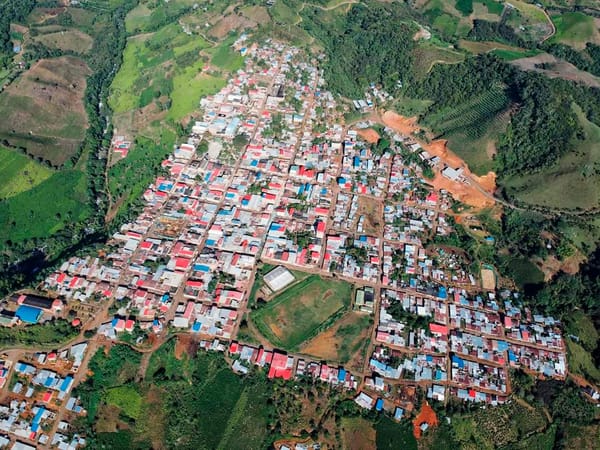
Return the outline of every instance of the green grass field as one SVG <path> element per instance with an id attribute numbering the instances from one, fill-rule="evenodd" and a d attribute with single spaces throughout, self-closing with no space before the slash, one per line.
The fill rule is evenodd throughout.
<path id="1" fill-rule="evenodd" d="M 504 8 L 504 4 L 502 2 L 494 0 L 474 0 L 474 3 L 480 3 L 486 6 L 488 13 L 496 15 L 500 15 L 502 12 Z"/>
<path id="2" fill-rule="evenodd" d="M 349 283 L 323 279 L 318 276 L 313 275 L 292 286 L 278 295 L 266 305 L 259 309 L 252 312 L 250 317 L 262 333 L 276 346 L 290 350 L 295 349 L 304 342 L 330 326 L 338 315 L 348 309 L 351 301 L 352 287 Z"/>
<path id="3" fill-rule="evenodd" d="M 536 42 L 549 35 L 552 30 L 550 22 L 542 9 L 535 5 L 521 0 L 514 0 L 510 2 L 513 7 L 506 16 L 507 24 L 511 26 L 515 31 L 518 34 L 526 40 Z"/>
<path id="4" fill-rule="evenodd" d="M 585 135 L 585 140 L 573 142 L 575 148 L 559 159 L 557 163 L 534 174 L 511 177 L 503 181 L 509 194 L 524 202 L 551 207 L 572 209 L 577 208 L 589 209 L 600 205 L 600 181 L 595 169 L 600 163 L 600 127 L 587 120 L 579 107 L 574 106 Z"/>
<path id="5" fill-rule="evenodd" d="M 598 32 L 594 23 L 594 18 L 583 13 L 579 12 L 566 12 L 551 18 L 556 28 L 556 33 L 551 39 L 551 41 L 566 44 L 578 48 L 583 48 L 587 42 L 597 42 Z"/>
<path id="6" fill-rule="evenodd" d="M 116 406 L 121 409 L 123 414 L 132 419 L 136 420 L 140 417 L 142 402 L 142 397 L 133 386 L 120 386 L 108 390 L 105 397 L 105 400 L 107 404 Z"/>
<path id="7" fill-rule="evenodd" d="M 174 81 L 174 89 L 171 95 L 172 102 L 172 106 L 166 117 L 175 120 L 179 120 L 198 109 L 200 99 L 204 96 L 216 93 L 226 85 L 226 80 L 209 75 L 197 75 L 197 71 L 193 67 L 187 69 L 181 74 L 175 76 Z"/>
<path id="8" fill-rule="evenodd" d="M 225 43 L 218 47 L 211 60 L 211 64 L 212 64 L 224 70 L 232 72 L 236 71 L 241 68 L 242 68 L 244 59 L 240 54 L 232 49 L 229 42 L 225 42 Z"/>
<path id="9" fill-rule="evenodd" d="M 41 165 L 30 158 L 15 151 L 0 147 L 0 177 L 2 180 L 0 187 L 0 199 L 5 199 L 29 190 L 51 177 L 54 172 L 50 169 Z"/>
<path id="10" fill-rule="evenodd" d="M 0 248 L 6 246 L 6 241 L 19 242 L 32 238 L 42 238 L 47 237 L 62 229 L 69 224 L 83 220 L 90 215 L 90 209 L 88 205 L 87 182 L 85 174 L 75 170 L 64 170 L 54 174 L 50 177 L 36 186 L 2 201 L 0 205 Z"/>
<path id="11" fill-rule="evenodd" d="M 436 18 L 433 23 L 433 28 L 440 32 L 440 33 L 443 38 L 449 38 L 455 35 L 457 31 L 458 27 L 459 19 L 448 14 L 444 13 Z"/>
<path id="12" fill-rule="evenodd" d="M 209 48 L 210 44 L 199 36 L 190 36 L 184 33 L 176 23 L 161 27 L 155 34 L 134 37 L 129 40 L 125 49 L 123 63 L 112 84 L 109 104 L 117 114 L 138 109 L 151 103 L 156 98 L 168 96 L 170 100 L 166 119 L 180 120 L 197 109 L 200 98 L 216 92 L 226 85 L 225 80 L 217 76 L 201 73 L 205 63 L 199 54 L 201 50 Z M 228 70 L 235 70 L 241 66 L 242 58 L 227 47 L 220 47 L 213 57 L 214 64 Z"/>
<path id="13" fill-rule="evenodd" d="M 518 59 L 528 57 L 535 56 L 542 53 L 536 50 L 528 50 L 524 51 L 501 49 L 493 49 L 491 53 L 508 62 Z"/>

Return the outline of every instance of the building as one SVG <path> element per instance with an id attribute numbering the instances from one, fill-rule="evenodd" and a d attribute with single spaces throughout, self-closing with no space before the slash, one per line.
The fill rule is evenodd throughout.
<path id="1" fill-rule="evenodd" d="M 276 292 L 283 289 L 289 285 L 294 282 L 295 278 L 293 274 L 286 268 L 282 266 L 279 266 L 274 269 L 265 275 L 263 279 L 265 283 L 272 291 Z"/>

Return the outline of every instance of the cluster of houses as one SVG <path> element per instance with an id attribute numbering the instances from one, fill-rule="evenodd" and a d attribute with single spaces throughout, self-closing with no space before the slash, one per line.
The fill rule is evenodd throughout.
<path id="1" fill-rule="evenodd" d="M 154 333 L 161 336 L 168 330 L 194 333 L 203 349 L 230 353 L 234 371 L 243 374 L 255 366 L 266 368 L 269 378 L 288 379 L 305 376 L 348 389 L 361 389 L 355 401 L 362 407 L 388 411 L 398 420 L 411 410 L 417 386 L 425 388 L 429 399 L 444 401 L 450 394 L 473 402 L 500 403 L 511 393 L 507 370 L 512 366 L 558 378 L 566 376 L 565 350 L 558 323 L 551 318 L 532 315 L 510 292 L 496 297 L 492 290 L 478 295 L 477 281 L 455 253 L 445 248 L 434 254 L 424 246 L 433 238 L 453 232 L 447 213 L 453 201 L 447 192 L 433 190 L 423 181 L 421 164 L 403 157 L 406 151 L 416 154 L 418 162 L 431 159 L 409 138 L 384 128 L 389 147 L 363 142 L 357 129 L 341 126 L 333 95 L 324 90 L 322 74 L 299 50 L 273 42 L 248 47 L 242 42 L 235 47 L 250 57 L 221 92 L 201 99 L 198 117 L 186 142 L 176 146 L 162 165 L 162 171 L 143 193 L 144 207 L 137 217 L 112 235 L 105 249 L 95 257 L 72 257 L 46 278 L 41 287 L 61 299 L 45 308 L 21 298 L 22 315 L 32 320 L 37 313 L 64 309 L 64 305 L 101 303 L 114 298 L 113 316 L 98 328 L 98 333 L 116 341 L 124 333 Z M 369 361 L 370 374 L 365 379 L 337 366 L 238 342 L 237 331 L 261 261 L 283 267 L 265 276 L 265 283 L 275 291 L 290 283 L 288 267 L 340 278 L 358 284 L 353 309 L 368 314 L 378 310 L 375 339 L 377 346 Z M 56 419 L 52 403 L 59 395 L 77 414 L 77 400 L 68 398 L 68 376 L 37 364 L 47 364 L 51 355 L 40 356 L 36 364 L 23 364 L 22 385 L 8 407 L 15 418 L 11 424 L 38 439 L 39 425 Z M 129 149 L 125 139 L 116 139 L 114 145 L 124 156 Z M 43 396 L 33 410 L 27 399 L 38 396 L 38 385 L 43 387 Z M 386 98 L 387 94 L 371 86 L 370 98 Z M 26 396 L 32 386 L 36 395 Z"/>
<path id="2" fill-rule="evenodd" d="M 276 350 L 270 350 L 259 347 L 247 345 L 232 341 L 228 349 L 229 355 L 233 357 L 232 369 L 238 373 L 247 374 L 252 366 L 265 368 L 268 379 L 280 378 L 286 380 L 301 377 L 306 377 L 346 389 L 356 389 L 358 385 L 358 379 L 351 373 L 342 367 L 333 367 L 324 362 L 310 361 Z"/>
<path id="3" fill-rule="evenodd" d="M 467 401 L 495 404 L 505 402 L 510 393 L 509 368 L 520 368 L 532 374 L 564 379 L 567 373 L 565 348 L 558 322 L 551 318 L 532 314 L 528 308 L 519 306 L 518 294 L 502 290 L 498 299 L 494 292 L 477 295 L 455 287 L 440 287 L 436 289 L 396 290 L 382 289 L 379 320 L 376 333 L 377 347 L 370 360 L 370 369 L 386 380 L 409 380 L 428 386 L 428 398 L 444 401 L 451 394 Z"/>
<path id="4" fill-rule="evenodd" d="M 50 446 L 67 449 L 85 446 L 85 439 L 70 432 L 70 422 L 78 416 L 85 413 L 78 399 L 70 394 L 74 386 L 75 375 L 82 363 L 88 347 L 88 342 L 82 342 L 71 346 L 58 352 L 41 352 L 26 355 L 26 360 L 12 361 L 6 359 L 1 362 L 3 382 L 11 375 L 11 383 L 5 386 L 7 391 L 3 401 L 0 405 L 0 432 L 6 433 L 6 439 L 0 434 L 0 446 L 7 445 L 12 441 L 18 446 L 36 448 L 36 445 Z"/>

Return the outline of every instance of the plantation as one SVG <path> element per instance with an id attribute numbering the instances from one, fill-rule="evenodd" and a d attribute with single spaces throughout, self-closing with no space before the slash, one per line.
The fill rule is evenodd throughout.
<path id="1" fill-rule="evenodd" d="M 481 123 L 475 123 L 462 129 L 456 130 L 443 136 L 448 140 L 448 146 L 458 155 L 467 162 L 471 171 L 478 175 L 484 175 L 495 169 L 495 166 L 493 158 L 496 153 L 496 144 L 500 139 L 502 134 L 506 131 L 511 114 L 507 111 L 498 114 L 494 117 L 488 119 Z"/>
<path id="2" fill-rule="evenodd" d="M 442 136 L 460 131 L 464 131 L 470 138 L 475 139 L 480 138 L 485 132 L 490 121 L 492 120 L 508 106 L 509 100 L 501 86 L 493 86 L 486 92 L 460 105 L 456 108 L 448 108 L 442 109 L 426 117 L 425 124 L 433 130 L 437 135 Z"/>
<path id="3" fill-rule="evenodd" d="M 32 159 L 15 151 L 0 147 L 0 177 L 3 181 L 0 187 L 0 200 L 8 198 L 31 189 L 52 176 L 53 171 L 32 160 Z"/>
<path id="4" fill-rule="evenodd" d="M 316 275 L 313 275 L 293 285 L 278 295 L 264 306 L 252 312 L 250 317 L 264 336 L 268 338 L 274 345 L 291 350 L 296 349 L 303 342 L 329 327 L 341 313 L 349 307 L 351 299 L 352 287 L 349 283 L 323 279 Z"/>

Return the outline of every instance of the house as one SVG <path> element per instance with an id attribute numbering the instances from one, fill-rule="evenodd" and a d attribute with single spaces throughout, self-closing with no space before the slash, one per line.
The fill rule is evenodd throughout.
<path id="1" fill-rule="evenodd" d="M 275 351 L 274 350 L 270 368 L 268 374 L 268 378 L 283 378 L 284 380 L 288 380 L 292 378 L 293 372 L 293 365 L 294 361 L 293 357 L 286 354 Z"/>

